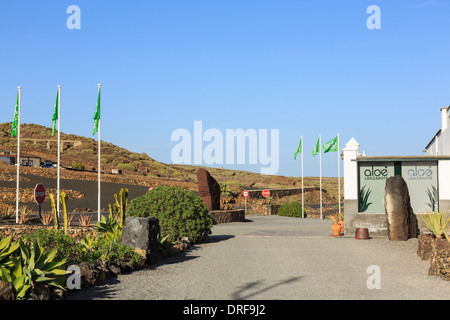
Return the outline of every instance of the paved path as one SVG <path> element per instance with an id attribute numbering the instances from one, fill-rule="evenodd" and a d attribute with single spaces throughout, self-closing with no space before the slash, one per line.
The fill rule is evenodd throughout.
<path id="1" fill-rule="evenodd" d="M 150 268 L 119 277 L 99 287 L 83 289 L 72 295 L 70 299 L 104 299 L 217 300 L 232 300 L 247 299 L 251 300 L 354 299 L 450 299 L 450 283 L 433 276 L 428 276 L 429 262 L 421 260 L 417 255 L 417 239 L 411 239 L 405 242 L 393 242 L 383 238 L 375 238 L 368 240 L 357 240 L 349 237 L 331 238 L 330 220 L 308 219 L 301 219 L 273 216 L 246 216 L 249 222 L 215 225 L 209 242 L 198 246 L 188 253 L 166 259 Z M 372 274 L 367 272 L 368 266 L 377 265 L 381 270 L 380 289 L 368 289 L 366 282 Z"/>

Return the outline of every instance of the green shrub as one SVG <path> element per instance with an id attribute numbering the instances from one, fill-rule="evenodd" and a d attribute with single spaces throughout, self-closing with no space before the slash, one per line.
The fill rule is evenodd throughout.
<path id="1" fill-rule="evenodd" d="M 128 215 L 138 217 L 158 217 L 162 235 L 168 236 L 168 240 L 172 242 L 178 241 L 187 236 L 192 243 L 204 242 L 211 232 L 212 220 L 201 198 L 191 192 L 180 187 L 158 186 L 144 195 L 132 200 L 128 208 Z"/>
<path id="2" fill-rule="evenodd" d="M 135 166 L 131 164 L 127 163 L 121 163 L 123 164 L 119 164 L 118 163 L 117 168 L 124 170 L 132 171 L 136 171 Z"/>
<path id="3" fill-rule="evenodd" d="M 85 168 L 85 167 L 82 163 L 74 162 L 72 164 L 72 168 L 75 169 L 84 170 Z"/>
<path id="4" fill-rule="evenodd" d="M 291 203 L 285 204 L 280 207 L 278 211 L 278 215 L 282 216 L 293 217 L 297 217 L 302 218 L 302 207 L 301 203 L 297 202 L 293 202 Z M 306 218 L 306 210 L 304 210 L 305 214 L 304 215 Z"/>

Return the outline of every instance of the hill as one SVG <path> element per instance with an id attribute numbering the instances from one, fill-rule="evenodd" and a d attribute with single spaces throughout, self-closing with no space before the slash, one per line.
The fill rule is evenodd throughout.
<path id="1" fill-rule="evenodd" d="M 149 186 L 162 185 L 177 185 L 193 191 L 197 190 L 197 181 L 196 174 L 199 166 L 165 164 L 155 160 L 145 153 L 136 153 L 110 143 L 102 141 L 101 147 L 102 183 L 109 183 L 117 185 L 141 186 L 140 193 L 145 191 Z M 61 139 L 63 147 L 61 151 L 61 165 L 64 169 L 61 173 L 61 179 L 69 181 L 89 181 L 93 182 L 97 180 L 97 150 L 98 142 L 94 139 L 61 132 Z M 244 189 L 281 188 L 301 188 L 301 178 L 265 175 L 244 171 L 205 167 L 216 180 L 238 194 Z M 21 155 L 40 157 L 41 161 L 48 160 L 57 161 L 57 137 L 51 137 L 51 128 L 34 124 L 21 124 Z M 11 123 L 1 123 L 0 128 L 0 155 L 6 151 L 15 154 L 17 147 L 17 138 L 11 138 Z M 55 181 L 57 170 L 27 167 L 21 167 L 21 180 L 28 181 L 34 181 L 36 176 Z M 1 164 L 0 169 L 3 183 L 0 187 L 4 192 L 9 187 L 8 195 L 2 198 L 16 198 L 11 192 L 15 190 L 15 167 Z M 337 203 L 338 193 L 337 178 L 323 178 L 323 189 L 327 190 L 323 198 L 324 203 Z M 305 177 L 305 187 L 319 187 L 319 177 Z M 314 204 L 319 202 L 319 193 L 308 195 L 307 203 Z M 122 175 L 112 174 L 115 169 L 121 169 Z M 84 170 L 70 170 L 73 168 L 84 168 Z M 80 186 L 78 192 L 83 193 Z"/>

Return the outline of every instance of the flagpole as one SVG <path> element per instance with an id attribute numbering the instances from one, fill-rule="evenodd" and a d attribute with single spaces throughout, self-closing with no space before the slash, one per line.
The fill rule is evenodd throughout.
<path id="1" fill-rule="evenodd" d="M 16 161 L 17 171 L 16 192 L 16 224 L 18 223 L 19 219 L 19 196 L 20 166 L 20 115 L 21 95 L 21 88 L 19 85 L 18 90 L 18 115 L 17 134 L 18 138 L 17 139 L 17 154 Z"/>
<path id="2" fill-rule="evenodd" d="M 101 120 L 99 117 L 98 122 L 98 220 L 100 223 L 101 219 L 101 137 L 100 133 L 101 129 Z M 100 94 L 100 90 L 101 84 L 98 84 L 98 91 Z"/>
<path id="3" fill-rule="evenodd" d="M 302 182 L 302 218 L 304 218 L 304 181 L 303 176 L 304 178 L 303 169 L 303 135 L 301 138 L 301 164 Z"/>
<path id="4" fill-rule="evenodd" d="M 322 162 L 321 157 L 321 147 L 320 149 L 321 143 L 321 135 L 319 135 L 319 150 L 320 174 L 320 208 L 320 219 L 323 219 L 322 210 L 322 171 L 321 166 Z"/>
<path id="5" fill-rule="evenodd" d="M 60 116 L 60 109 L 61 95 L 60 93 L 61 85 L 58 85 L 58 151 L 57 158 L 58 156 L 57 175 L 57 213 L 59 217 L 60 209 L 60 151 L 61 143 Z"/>
<path id="6" fill-rule="evenodd" d="M 340 157 L 339 138 L 339 132 L 337 135 L 337 143 L 338 147 L 337 150 L 338 170 L 338 190 L 339 190 L 338 195 L 339 211 L 339 215 L 341 212 L 341 205 L 340 198 L 341 200 L 340 176 Z"/>

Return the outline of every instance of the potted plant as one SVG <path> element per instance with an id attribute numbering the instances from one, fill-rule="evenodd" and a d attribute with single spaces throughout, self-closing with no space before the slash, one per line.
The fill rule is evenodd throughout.
<path id="1" fill-rule="evenodd" d="M 343 212 L 339 212 L 338 215 L 338 224 L 342 225 L 341 226 L 341 231 L 339 232 L 344 233 L 344 214 Z"/>
<path id="2" fill-rule="evenodd" d="M 340 224 L 338 223 L 339 219 L 339 215 L 337 214 L 333 214 L 328 216 L 329 219 L 332 220 L 332 224 L 331 226 L 332 232 L 332 236 L 341 236 L 340 231 L 341 233 L 341 228 L 342 228 Z"/>

